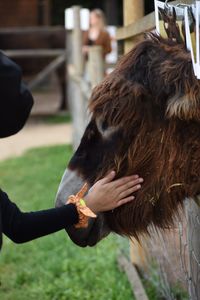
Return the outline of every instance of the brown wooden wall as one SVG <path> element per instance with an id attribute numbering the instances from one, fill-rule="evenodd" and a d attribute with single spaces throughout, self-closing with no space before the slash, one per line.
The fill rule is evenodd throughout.
<path id="1" fill-rule="evenodd" d="M 0 0 L 0 27 L 22 27 L 31 26 L 50 25 L 50 9 L 49 0 Z"/>

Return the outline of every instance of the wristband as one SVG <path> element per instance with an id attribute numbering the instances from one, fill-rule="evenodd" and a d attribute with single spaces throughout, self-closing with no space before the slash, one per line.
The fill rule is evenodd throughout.
<path id="1" fill-rule="evenodd" d="M 73 204 L 76 206 L 79 217 L 79 224 L 78 222 L 75 226 L 75 228 L 87 228 L 88 226 L 89 217 L 90 218 L 96 218 L 97 216 L 87 207 L 85 202 L 83 198 L 82 198 L 85 194 L 87 192 L 88 188 L 87 184 L 84 184 L 84 185 L 79 192 L 75 195 L 73 195 L 69 196 L 69 197 L 66 204 L 72 203 Z"/>

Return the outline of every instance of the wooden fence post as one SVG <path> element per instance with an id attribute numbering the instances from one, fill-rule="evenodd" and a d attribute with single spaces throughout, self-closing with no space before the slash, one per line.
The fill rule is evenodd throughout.
<path id="1" fill-rule="evenodd" d="M 136 21 L 144 16 L 144 0 L 124 0 L 123 3 L 124 21 L 124 26 L 130 25 L 131 23 L 136 22 Z M 129 39 L 125 41 L 125 52 L 127 53 L 133 46 L 133 39 Z"/>
<path id="2" fill-rule="evenodd" d="M 200 240 L 199 236 L 200 232 L 200 207 L 192 199 L 188 199 L 187 198 L 185 207 L 186 211 L 187 219 L 187 239 L 188 243 L 189 259 L 189 273 L 188 288 L 189 292 L 190 300 L 199 300 L 200 298 Z"/>
<path id="3" fill-rule="evenodd" d="M 105 68 L 102 50 L 102 47 L 100 46 L 92 46 L 90 47 L 89 48 L 89 53 L 88 58 L 89 58 L 88 63 L 89 79 L 90 77 L 91 87 L 93 88 L 103 80 Z"/>
<path id="4" fill-rule="evenodd" d="M 80 25 L 80 7 L 78 6 L 73 6 L 74 27 L 73 32 L 73 63 L 74 65 L 76 70 L 76 74 L 81 76 L 83 73 L 83 63 L 82 44 L 82 33 Z"/>
<path id="5" fill-rule="evenodd" d="M 144 4 L 143 0 L 124 0 L 123 4 L 124 12 L 124 26 L 126 26 L 136 21 L 143 16 L 144 12 Z M 131 262 L 135 265 L 144 267 L 146 263 L 146 259 L 145 261 L 146 254 L 144 250 L 139 243 L 135 240 L 132 242 L 130 242 L 130 254 Z M 131 40 L 126 40 L 125 43 L 125 53 L 129 51 L 133 46 L 133 41 Z"/>
<path id="6" fill-rule="evenodd" d="M 80 140 L 84 132 L 86 124 L 85 115 L 86 117 L 86 107 L 85 103 L 86 101 L 81 89 L 80 84 L 70 79 L 69 94 L 69 99 L 70 109 L 72 114 L 73 130 L 73 146 L 75 150 L 80 142 Z M 83 65 L 82 42 L 82 33 L 80 25 L 80 6 L 73 6 L 74 28 L 72 34 L 72 62 L 75 68 L 75 75 L 81 78 L 83 74 Z"/>

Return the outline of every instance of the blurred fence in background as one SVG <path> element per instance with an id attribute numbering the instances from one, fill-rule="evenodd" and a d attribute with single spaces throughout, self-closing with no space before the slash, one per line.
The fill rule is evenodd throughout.
<path id="1" fill-rule="evenodd" d="M 75 150 L 79 143 L 89 119 L 89 117 L 87 109 L 88 105 L 88 101 L 91 95 L 92 90 L 96 85 L 102 81 L 105 75 L 105 70 L 108 68 L 113 68 L 114 64 L 112 55 L 110 59 L 110 62 L 107 66 L 104 60 L 101 46 L 89 46 L 88 58 L 89 59 L 85 60 L 82 50 L 82 32 L 80 20 L 80 13 L 81 9 L 79 6 L 75 6 L 72 8 L 73 18 L 73 29 L 68 32 L 68 39 L 67 43 L 68 47 L 68 76 L 69 74 L 68 83 L 68 96 L 71 114 L 72 114 L 73 128 L 73 145 Z"/>

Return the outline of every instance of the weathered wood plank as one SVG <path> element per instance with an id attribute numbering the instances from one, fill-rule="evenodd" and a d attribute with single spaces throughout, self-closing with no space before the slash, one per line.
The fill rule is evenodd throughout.
<path id="1" fill-rule="evenodd" d="M 190 299 L 195 300 L 196 300 L 200 299 L 200 278 L 199 274 L 200 270 L 200 241 L 199 237 L 200 225 L 200 207 L 192 200 L 194 199 L 186 199 L 185 201 L 185 205 L 187 220 L 187 239 L 188 243 L 189 259 L 189 273 L 188 288 Z"/>
<path id="2" fill-rule="evenodd" d="M 3 53 L 9 57 L 15 58 L 20 57 L 50 57 L 62 55 L 65 53 L 65 49 L 33 49 L 15 50 L 8 50 L 10 49 L 3 51 Z"/>
<path id="3" fill-rule="evenodd" d="M 104 77 L 105 69 L 104 71 L 105 66 L 103 56 L 102 47 L 100 46 L 91 46 L 90 48 L 89 46 L 88 61 L 88 73 L 92 88 L 94 87 L 102 81 Z"/>
<path id="4" fill-rule="evenodd" d="M 68 65 L 68 75 L 70 79 L 79 85 L 79 87 L 85 98 L 89 99 L 91 95 L 91 85 L 85 81 L 83 77 L 79 75 L 77 75 L 76 71 L 73 65 Z"/>
<path id="5" fill-rule="evenodd" d="M 124 25 L 127 26 L 134 22 L 135 22 L 144 16 L 144 0 L 124 0 L 123 3 L 123 9 L 124 21 Z"/>
<path id="6" fill-rule="evenodd" d="M 141 280 L 137 271 L 134 265 L 133 265 L 122 255 L 120 255 L 117 260 L 118 262 L 118 264 L 121 270 L 123 270 L 126 274 L 130 283 L 133 293 L 136 299 L 137 300 L 147 300 L 149 299 L 142 284 Z"/>
<path id="7" fill-rule="evenodd" d="M 117 40 L 122 40 L 134 37 L 135 36 L 142 34 L 143 32 L 153 30 L 151 29 L 155 28 L 155 17 L 154 12 L 150 14 L 133 23 L 129 25 L 118 29 L 116 34 Z"/>
<path id="8" fill-rule="evenodd" d="M 144 0 L 123 0 L 123 4 L 124 26 L 126 27 L 133 23 L 136 24 L 136 22 L 144 16 Z M 126 39 L 125 42 L 124 47 L 125 53 L 129 52 L 129 50 L 131 50 L 133 46 L 133 42 L 132 39 Z"/>
<path id="9" fill-rule="evenodd" d="M 44 26 L 38 27 L 40 26 L 35 26 L 33 27 L 8 27 L 0 28 L 0 32 L 1 34 L 14 33 L 18 34 L 25 33 L 45 32 L 54 32 L 59 31 L 64 29 L 64 27 L 62 26 Z"/>
<path id="10" fill-rule="evenodd" d="M 31 89 L 35 88 L 35 87 L 43 81 L 48 75 L 56 70 L 59 66 L 65 62 L 66 58 L 65 54 L 63 54 L 55 59 L 40 72 L 33 80 L 29 82 L 28 87 Z"/>
<path id="11" fill-rule="evenodd" d="M 82 33 L 80 25 L 80 7 L 78 6 L 73 6 L 74 25 L 73 36 L 72 40 L 73 46 L 73 54 L 72 52 L 73 58 L 73 63 L 75 67 L 76 71 L 78 75 L 82 75 L 83 74 L 84 66 L 84 62 L 82 50 Z"/>

